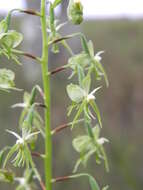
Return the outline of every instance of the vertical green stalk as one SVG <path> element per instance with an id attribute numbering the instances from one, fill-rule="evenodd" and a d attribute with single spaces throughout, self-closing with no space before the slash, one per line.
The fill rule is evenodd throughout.
<path id="1" fill-rule="evenodd" d="M 45 176 L 46 190 L 52 190 L 51 180 L 52 178 L 52 141 L 51 137 L 50 118 L 50 81 L 49 75 L 47 75 L 48 71 L 48 40 L 46 28 L 46 0 L 41 0 L 41 18 L 42 36 L 43 45 L 42 52 L 42 58 L 41 62 L 42 66 L 42 74 L 44 90 L 45 98 L 45 104 L 47 108 L 45 111 L 45 137 L 46 135 L 45 142 Z"/>

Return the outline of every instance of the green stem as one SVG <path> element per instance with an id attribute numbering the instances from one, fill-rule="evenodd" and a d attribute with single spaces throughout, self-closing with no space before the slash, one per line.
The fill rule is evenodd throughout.
<path id="1" fill-rule="evenodd" d="M 45 104 L 47 108 L 46 110 L 45 108 L 45 176 L 46 190 L 52 190 L 52 186 L 51 182 L 52 176 L 52 144 L 50 124 L 50 79 L 48 75 L 47 76 L 48 70 L 48 38 L 46 28 L 46 8 L 45 10 L 46 4 L 46 0 L 41 0 L 41 18 L 42 36 L 43 44 L 41 65 L 42 67 L 42 74 L 44 90 L 45 100 Z"/>

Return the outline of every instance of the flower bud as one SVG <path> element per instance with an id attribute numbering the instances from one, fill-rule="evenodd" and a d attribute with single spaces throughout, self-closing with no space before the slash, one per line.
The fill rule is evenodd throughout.
<path id="1" fill-rule="evenodd" d="M 69 19 L 72 23 L 78 25 L 79 23 L 80 25 L 83 20 L 83 7 L 80 1 L 81 0 L 69 0 L 69 6 L 68 4 L 67 14 Z"/>

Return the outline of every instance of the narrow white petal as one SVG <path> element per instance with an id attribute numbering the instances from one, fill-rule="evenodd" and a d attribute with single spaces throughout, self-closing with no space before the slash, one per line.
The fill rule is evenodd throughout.
<path id="1" fill-rule="evenodd" d="M 94 92 L 96 92 L 103 87 L 102 86 L 95 88 L 90 94 L 92 95 L 96 93 Z"/>
<path id="2" fill-rule="evenodd" d="M 16 133 L 10 130 L 6 130 L 7 132 L 13 135 L 18 139 L 21 140 L 22 138 Z"/>
<path id="3" fill-rule="evenodd" d="M 19 103 L 12 105 L 11 108 L 22 107 L 20 108 L 25 108 L 27 106 L 26 103 Z"/>
<path id="4" fill-rule="evenodd" d="M 36 132 L 29 134 L 25 137 L 25 140 L 27 140 L 31 138 L 31 137 L 40 133 L 40 131 Z"/>

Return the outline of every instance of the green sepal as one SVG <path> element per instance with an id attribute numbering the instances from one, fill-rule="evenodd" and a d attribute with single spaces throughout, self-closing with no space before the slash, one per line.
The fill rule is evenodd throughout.
<path id="1" fill-rule="evenodd" d="M 55 0 L 53 4 L 53 8 L 55 8 L 63 1 L 61 0 Z"/>

